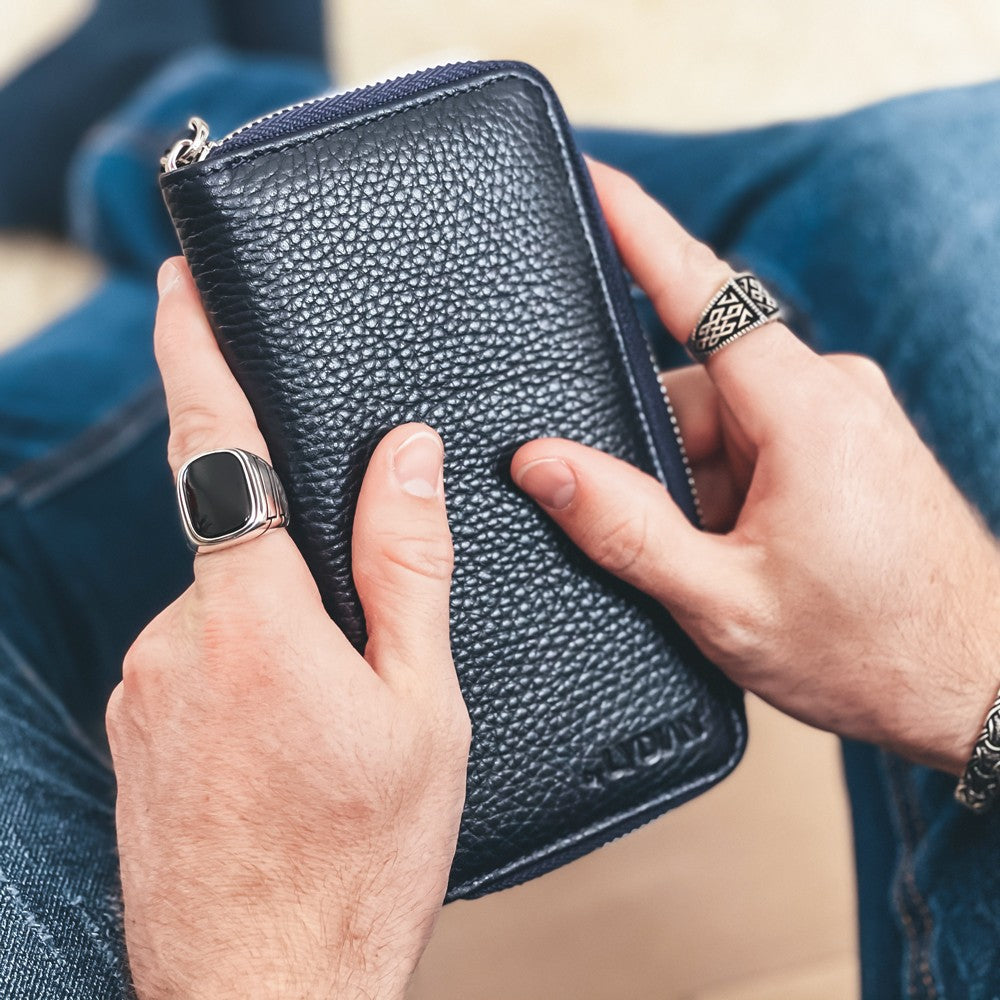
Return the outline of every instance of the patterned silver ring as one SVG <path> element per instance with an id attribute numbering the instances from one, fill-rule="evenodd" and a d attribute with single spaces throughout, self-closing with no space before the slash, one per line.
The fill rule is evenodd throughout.
<path id="1" fill-rule="evenodd" d="M 770 322 L 780 319 L 781 313 L 778 303 L 756 276 L 748 272 L 742 272 L 729 279 L 712 297 L 695 326 L 687 342 L 687 350 L 694 360 L 703 363 L 713 354 L 748 333 Z"/>
<path id="2" fill-rule="evenodd" d="M 180 470 L 177 477 L 177 497 L 183 529 L 190 547 L 197 553 L 226 547 L 258 537 L 268 530 L 285 526 L 288 522 L 288 507 L 285 492 L 273 468 L 263 459 L 249 452 L 234 448 L 208 452 L 192 457 Z"/>

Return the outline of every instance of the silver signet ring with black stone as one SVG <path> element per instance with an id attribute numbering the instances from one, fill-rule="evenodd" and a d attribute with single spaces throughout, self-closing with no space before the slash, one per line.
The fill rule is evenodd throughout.
<path id="1" fill-rule="evenodd" d="M 781 318 L 780 308 L 776 300 L 766 289 L 757 277 L 747 271 L 733 276 L 713 295 L 694 328 L 686 344 L 688 352 L 694 360 L 703 363 L 713 354 L 753 330 Z"/>
<path id="2" fill-rule="evenodd" d="M 177 495 L 183 529 L 190 547 L 197 552 L 227 547 L 259 536 L 271 529 L 285 526 L 288 522 L 288 508 L 284 490 L 273 468 L 263 458 L 239 449 L 224 449 L 201 454 L 187 461 L 177 475 Z"/>

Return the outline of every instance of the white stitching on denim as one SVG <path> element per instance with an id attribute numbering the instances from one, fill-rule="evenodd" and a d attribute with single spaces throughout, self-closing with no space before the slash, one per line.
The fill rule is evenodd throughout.
<path id="1" fill-rule="evenodd" d="M 69 906 L 73 909 L 83 926 L 85 932 L 91 940 L 109 968 L 118 969 L 121 965 L 121 960 L 108 938 L 105 928 L 96 920 L 92 917 L 87 900 L 78 895 L 68 899 Z M 121 933 L 121 928 L 118 913 L 121 904 L 116 900 L 107 899 L 108 905 L 106 914 L 115 927 L 116 933 Z"/>
<path id="2" fill-rule="evenodd" d="M 47 926 L 26 903 L 20 891 L 4 870 L 0 867 L 0 890 L 23 919 L 25 926 L 61 968 L 67 968 L 67 958 L 63 951 L 56 943 L 54 936 Z M 85 932 L 110 969 L 121 969 L 122 961 L 99 924 L 92 919 L 86 908 L 84 898 L 77 896 L 67 900 L 69 905 L 80 918 Z M 116 919 L 115 904 L 108 907 L 108 913 L 112 920 Z"/>
<path id="3" fill-rule="evenodd" d="M 64 967 L 66 963 L 65 957 L 55 943 L 54 937 L 46 925 L 33 913 L 24 900 L 17 886 L 13 883 L 4 870 L 0 867 L 0 889 L 24 919 L 26 926 L 57 962 Z"/>

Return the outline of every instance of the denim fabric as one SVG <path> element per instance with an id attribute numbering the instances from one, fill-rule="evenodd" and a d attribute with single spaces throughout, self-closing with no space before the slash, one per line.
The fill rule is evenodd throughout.
<path id="1" fill-rule="evenodd" d="M 206 49 L 170 65 L 80 151 L 72 172 L 72 220 L 77 236 L 104 256 L 112 270 L 106 284 L 77 310 L 0 359 L 0 979 L 5 997 L 113 998 L 127 994 L 113 838 L 113 788 L 102 732 L 102 705 L 119 672 L 122 654 L 147 619 L 188 584 L 191 564 L 181 540 L 165 456 L 166 422 L 150 345 L 155 264 L 176 249 L 148 168 L 188 113 L 203 113 L 217 134 L 254 115 L 327 88 L 319 69 L 290 61 L 240 59 Z M 1000 167 L 1000 84 L 914 96 L 827 120 L 714 136 L 675 136 L 587 131 L 580 136 L 589 152 L 636 174 L 688 227 L 768 279 L 797 313 L 800 332 L 823 350 L 858 350 L 879 359 L 926 437 L 970 497 L 1000 528 L 1000 405 L 1000 336 L 996 329 L 999 197 L 991 187 Z M 857 845 L 865 997 L 1000 998 L 1000 819 L 967 816 L 950 802 L 954 781 L 855 744 L 845 747 Z M 664 356 L 674 356 L 662 332 L 657 338 Z"/>
<path id="2" fill-rule="evenodd" d="M 114 836 L 114 788 L 103 731 L 103 708 L 128 645 L 146 622 L 188 585 L 192 565 L 179 528 L 166 456 L 166 411 L 152 352 L 156 265 L 177 248 L 156 187 L 156 159 L 189 114 L 200 110 L 225 131 L 279 104 L 303 99 L 329 86 L 322 70 L 288 60 L 248 59 L 208 49 L 184 56 L 147 84 L 114 120 L 94 132 L 71 169 L 73 225 L 80 240 L 104 256 L 113 270 L 104 285 L 75 311 L 0 358 L 0 997 L 110 1000 L 127 994 Z"/>
<path id="3" fill-rule="evenodd" d="M 69 229 L 74 239 L 104 259 L 110 267 L 149 278 L 168 252 L 176 252 L 176 238 L 158 190 L 157 168 L 160 156 L 185 129 L 186 122 L 195 114 L 209 123 L 213 136 L 220 137 L 259 115 L 319 94 L 331 86 L 325 72 L 313 64 L 288 57 L 250 57 L 230 53 L 208 45 L 179 56 L 137 90 L 132 99 L 111 119 L 94 128 L 69 169 Z"/>

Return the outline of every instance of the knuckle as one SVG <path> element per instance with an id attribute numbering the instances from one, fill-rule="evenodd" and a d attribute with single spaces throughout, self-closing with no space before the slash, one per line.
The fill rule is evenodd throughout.
<path id="1" fill-rule="evenodd" d="M 168 460 L 173 469 L 178 469 L 188 460 L 205 449 L 212 433 L 217 427 L 218 421 L 214 413 L 207 407 L 197 403 L 188 403 L 172 418 L 168 444 Z"/>
<path id="2" fill-rule="evenodd" d="M 207 600 L 199 616 L 197 639 L 197 647 L 201 663 L 212 672 L 234 660 L 245 661 L 250 648 L 260 654 L 265 646 L 270 647 L 267 634 L 269 630 L 268 620 L 254 613 L 252 606 L 225 598 Z"/>
<path id="3" fill-rule="evenodd" d="M 209 587 L 202 587 L 191 622 L 192 653 L 196 662 L 206 675 L 226 684 L 235 678 L 247 682 L 270 670 L 275 657 L 299 645 L 286 610 L 275 604 L 274 595 L 252 581 L 235 577 Z"/>
<path id="4" fill-rule="evenodd" d="M 857 440 L 858 446 L 867 450 L 875 437 L 885 431 L 887 424 L 891 424 L 898 408 L 894 397 L 883 379 L 884 390 L 874 383 L 863 389 L 859 387 L 851 402 L 847 422 L 846 437 Z"/>
<path id="5" fill-rule="evenodd" d="M 802 440 L 807 441 L 810 447 L 831 445 L 842 436 L 845 426 L 853 417 L 853 406 L 845 404 L 844 394 L 824 385 L 818 385 L 810 395 L 807 421 L 799 427 L 799 432 Z"/>
<path id="6" fill-rule="evenodd" d="M 640 510 L 633 514 L 617 516 L 599 521 L 585 544 L 586 550 L 597 563 L 615 575 L 623 577 L 631 575 L 647 557 L 649 546 L 649 520 L 645 511 Z"/>
<path id="7" fill-rule="evenodd" d="M 267 579 L 251 571 L 248 565 L 236 562 L 240 557 L 248 554 L 247 550 L 241 553 L 234 550 L 230 552 L 208 553 L 199 554 L 194 561 L 197 599 L 191 608 L 195 625 L 203 627 L 214 623 L 220 627 L 230 622 L 237 629 L 245 622 L 271 617 L 275 606 L 273 590 Z"/>
<path id="8" fill-rule="evenodd" d="M 891 393 L 883 397 L 860 384 L 860 379 L 884 379 L 875 365 L 860 357 L 838 356 L 833 364 L 846 378 L 840 377 L 828 366 L 818 368 L 818 376 L 809 383 L 807 395 L 803 401 L 805 418 L 795 425 L 796 437 L 811 451 L 818 454 L 828 454 L 832 451 L 841 451 L 845 445 L 857 439 L 867 439 L 874 428 L 885 419 L 885 402 L 891 401 Z"/>
<path id="9" fill-rule="evenodd" d="M 174 470 L 179 470 L 188 460 L 205 451 L 220 446 L 219 441 L 234 442 L 252 441 L 258 430 L 248 421 L 224 421 L 215 409 L 199 401 L 188 401 L 179 406 L 172 418 L 168 444 L 168 462 Z"/>
<path id="10" fill-rule="evenodd" d="M 679 284 L 689 283 L 694 287 L 704 287 L 704 300 L 732 274 L 731 268 L 719 258 L 712 248 L 685 232 L 674 252 L 671 266 L 662 269 L 657 278 L 650 282 L 647 291 L 653 303 L 659 308 L 672 299 Z M 698 317 L 692 316 L 692 323 Z"/>
<path id="11" fill-rule="evenodd" d="M 105 712 L 105 726 L 113 753 L 122 729 L 125 715 L 124 690 L 123 684 L 119 682 L 112 691 L 108 700 Z"/>
<path id="12" fill-rule="evenodd" d="M 730 269 L 708 245 L 692 237 L 688 237 L 684 242 L 681 249 L 681 262 L 685 270 L 689 273 L 698 275 L 717 276 L 720 283 L 724 280 Z"/>
<path id="13" fill-rule="evenodd" d="M 404 535 L 388 538 L 382 547 L 381 555 L 387 565 L 398 568 L 422 578 L 440 581 L 450 581 L 454 564 L 454 553 L 451 539 L 446 536 Z"/>
<path id="14" fill-rule="evenodd" d="M 155 627 L 155 623 L 151 623 L 135 640 L 125 654 L 122 665 L 122 678 L 125 685 L 130 688 L 143 684 L 148 675 L 156 671 L 162 662 L 164 653 L 163 641 Z"/>
<path id="15" fill-rule="evenodd" d="M 122 722 L 126 719 L 138 719 L 147 724 L 158 717 L 165 699 L 173 654 L 173 647 L 168 636 L 155 627 L 155 621 L 135 641 L 126 653 L 122 663 L 122 679 L 109 701 L 106 711 L 106 720 L 109 730 L 119 735 L 122 731 Z"/>
<path id="16" fill-rule="evenodd" d="M 840 364 L 854 380 L 866 388 L 879 393 L 889 392 L 889 384 L 883 369 L 873 359 L 860 355 L 843 355 L 840 360 Z"/>
<path id="17" fill-rule="evenodd" d="M 758 616 L 746 604 L 732 603 L 719 614 L 712 624 L 711 632 L 713 644 L 728 657 L 735 657 L 742 660 L 755 654 L 761 642 L 762 630 Z"/>
<path id="18" fill-rule="evenodd" d="M 758 662 L 764 657 L 771 636 L 781 633 L 779 613 L 775 604 L 762 589 L 747 585 L 734 592 L 720 595 L 712 610 L 700 624 L 698 630 L 705 639 L 708 647 L 705 651 L 718 662 L 731 665 Z"/>

